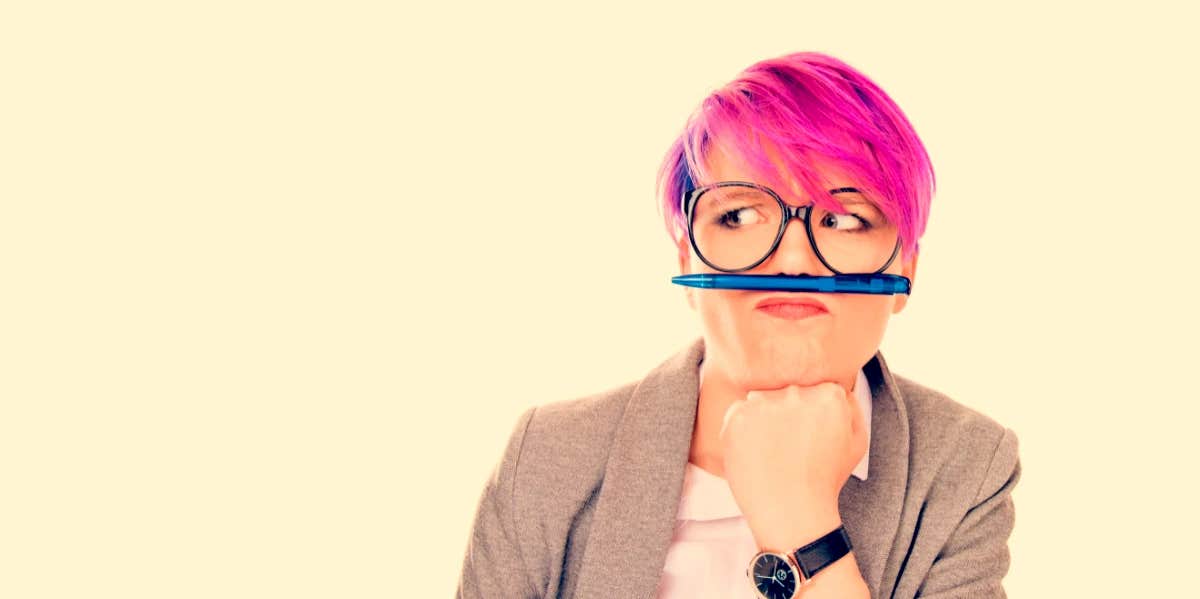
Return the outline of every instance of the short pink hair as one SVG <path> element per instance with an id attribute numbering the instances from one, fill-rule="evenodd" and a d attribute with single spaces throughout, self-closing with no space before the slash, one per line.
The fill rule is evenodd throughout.
<path id="1" fill-rule="evenodd" d="M 713 142 L 745 161 L 758 180 L 783 194 L 801 192 L 820 208 L 841 209 L 841 204 L 826 190 L 813 167 L 812 155 L 831 161 L 855 179 L 857 187 L 878 205 L 886 217 L 897 225 L 905 258 L 915 254 L 927 223 L 936 180 L 927 152 L 905 115 L 882 89 L 860 72 L 834 57 L 815 52 L 799 52 L 759 62 L 745 69 L 737 78 L 707 96 L 688 119 L 682 132 L 671 145 L 660 168 L 657 183 L 667 231 L 677 244 L 686 238 L 686 223 L 680 205 L 682 196 L 701 182 L 712 182 L 705 170 L 704 159 Z M 777 151 L 777 159 L 801 189 L 792 189 L 767 156 L 764 140 Z"/>

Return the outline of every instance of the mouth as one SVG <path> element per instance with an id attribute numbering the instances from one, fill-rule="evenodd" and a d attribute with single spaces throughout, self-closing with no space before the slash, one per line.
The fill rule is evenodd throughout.
<path id="1" fill-rule="evenodd" d="M 776 318 L 791 320 L 798 320 L 807 319 L 829 314 L 828 309 L 822 301 L 804 295 L 792 294 L 785 295 L 773 295 L 765 298 L 756 303 L 755 310 Z"/>

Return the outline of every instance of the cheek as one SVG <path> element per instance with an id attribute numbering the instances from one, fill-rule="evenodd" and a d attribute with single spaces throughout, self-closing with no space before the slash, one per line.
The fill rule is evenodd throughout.
<path id="1" fill-rule="evenodd" d="M 711 268 L 705 264 L 695 255 L 693 250 L 690 254 L 688 265 L 689 263 L 690 272 L 695 273 L 708 273 L 713 274 L 721 272 Z"/>
<path id="2" fill-rule="evenodd" d="M 842 318 L 853 326 L 869 329 L 875 329 L 881 326 L 885 325 L 893 307 L 894 301 L 890 296 L 853 295 L 840 305 Z"/>
<path id="3" fill-rule="evenodd" d="M 880 344 L 889 319 L 894 302 L 890 297 L 872 296 L 860 296 L 843 304 L 836 323 L 837 343 L 856 356 L 870 357 Z"/>
<path id="4" fill-rule="evenodd" d="M 727 292 L 709 289 L 697 289 L 694 295 L 697 309 L 706 324 L 718 324 L 724 322 L 732 323 L 736 318 L 735 307 L 727 296 Z"/>
<path id="5" fill-rule="evenodd" d="M 738 348 L 743 352 L 762 340 L 759 338 L 770 337 L 770 331 L 755 323 L 754 315 L 746 313 L 747 308 L 728 296 L 729 291 L 706 289 L 698 291 L 695 297 L 697 312 L 706 337 L 714 344 L 731 349 Z"/>

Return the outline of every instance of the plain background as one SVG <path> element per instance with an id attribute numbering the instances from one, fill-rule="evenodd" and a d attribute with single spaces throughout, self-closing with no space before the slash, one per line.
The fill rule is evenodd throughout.
<path id="1" fill-rule="evenodd" d="M 7 3 L 0 15 L 0 597 L 446 597 L 453 593 L 479 493 L 523 408 L 603 390 L 641 376 L 700 333 L 680 287 L 668 284 L 676 265 L 654 198 L 654 172 L 665 149 L 699 99 L 757 60 L 799 50 L 827 51 L 867 73 L 897 100 L 929 147 L 939 181 L 910 306 L 893 319 L 882 348 L 895 371 L 949 394 L 1017 431 L 1023 463 L 1007 588 L 1013 597 L 1173 596 L 1194 579 L 1196 387 L 1194 380 L 1197 120 L 1195 17 L 1179 3 L 866 4 L 862 3 L 446 4 L 413 10 L 382 2 Z"/>

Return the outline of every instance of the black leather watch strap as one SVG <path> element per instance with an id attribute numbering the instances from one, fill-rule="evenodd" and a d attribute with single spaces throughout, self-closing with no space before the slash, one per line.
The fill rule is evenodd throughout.
<path id="1" fill-rule="evenodd" d="M 838 528 L 818 539 L 794 551 L 793 556 L 800 566 L 803 577 L 807 580 L 826 567 L 832 564 L 850 552 L 853 548 L 843 525 Z"/>

